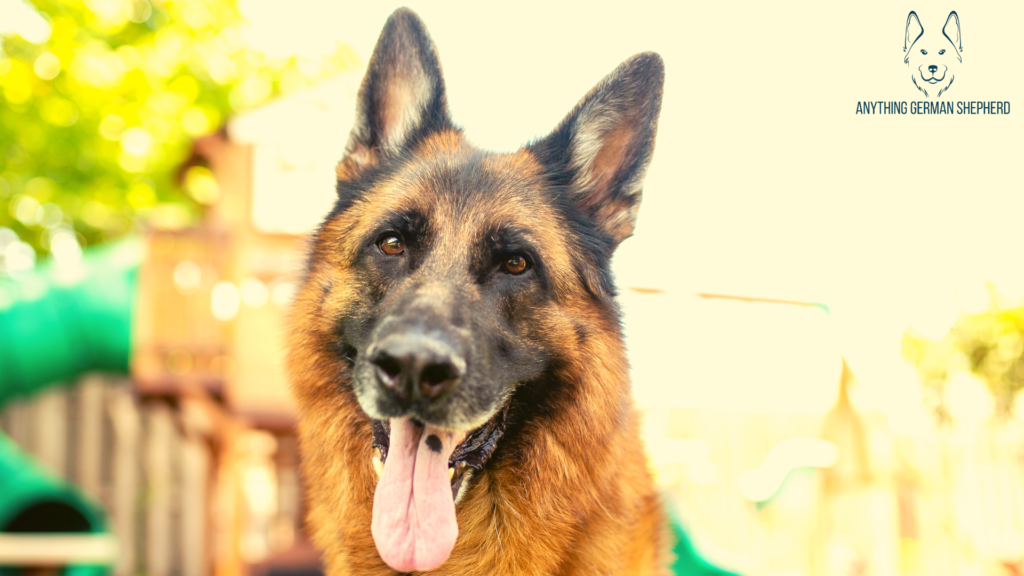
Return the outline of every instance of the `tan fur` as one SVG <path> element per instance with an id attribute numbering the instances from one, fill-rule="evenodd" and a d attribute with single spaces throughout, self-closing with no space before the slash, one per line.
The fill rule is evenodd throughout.
<path id="1" fill-rule="evenodd" d="M 566 393 L 558 401 L 558 417 L 547 420 L 548 426 L 526 428 L 513 440 L 502 440 L 493 462 L 476 474 L 456 509 L 460 534 L 452 555 L 433 575 L 668 574 L 669 545 L 664 518 L 639 437 L 639 419 L 632 403 L 625 356 L 619 327 L 582 295 L 537 312 L 538 337 L 564 351 L 566 360 L 559 378 L 568 384 Z M 372 504 L 377 477 L 372 467 L 370 418 L 358 406 L 345 364 L 330 352 L 335 318 L 351 310 L 359 280 L 346 264 L 361 234 L 384 209 L 428 203 L 444 206 L 435 191 L 424 187 L 417 174 L 460 162 L 460 156 L 474 152 L 459 132 L 451 131 L 430 136 L 415 150 L 420 163 L 411 165 L 324 227 L 312 249 L 310 272 L 292 311 L 288 368 L 300 410 L 299 428 L 310 507 L 309 521 L 316 546 L 324 551 L 329 576 L 395 574 L 379 559 L 370 530 Z M 530 188 L 539 168 L 529 152 L 489 156 L 485 168 L 507 177 L 507 183 L 485 212 L 463 216 L 462 223 L 528 219 L 540 243 L 548 249 L 547 261 L 560 288 L 571 295 L 583 291 L 568 262 L 577 247 L 545 200 Z M 450 258 L 458 257 L 456 248 L 468 231 L 443 220 L 444 210 L 438 209 L 444 245 L 451 245 Z"/>

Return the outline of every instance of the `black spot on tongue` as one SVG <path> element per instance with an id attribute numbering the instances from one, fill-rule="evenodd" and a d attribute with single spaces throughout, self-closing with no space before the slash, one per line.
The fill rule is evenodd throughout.
<path id="1" fill-rule="evenodd" d="M 442 448 L 442 443 L 440 439 L 437 435 L 431 434 L 426 438 L 426 444 L 430 450 L 436 453 L 440 453 Z"/>

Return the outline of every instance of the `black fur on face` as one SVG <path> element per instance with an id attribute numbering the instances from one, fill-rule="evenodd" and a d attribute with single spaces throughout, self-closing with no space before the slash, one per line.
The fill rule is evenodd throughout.
<path id="1" fill-rule="evenodd" d="M 534 311 L 543 310 L 553 298 L 539 233 L 531 227 L 530 219 L 507 210 L 492 210 L 498 201 L 529 203 L 499 191 L 504 176 L 482 168 L 480 154 L 466 155 L 416 163 L 402 174 L 403 187 L 395 206 L 388 208 L 362 233 L 352 267 L 353 276 L 360 279 L 356 310 L 367 311 L 342 318 L 340 327 L 346 341 L 357 350 L 352 382 L 365 412 L 380 420 L 412 413 L 421 421 L 462 431 L 483 424 L 507 399 L 516 383 L 539 375 L 548 354 L 529 332 L 536 319 Z M 390 390 L 386 384 L 389 366 L 381 366 L 381 354 L 400 362 L 418 354 L 425 364 L 451 371 L 452 386 L 435 396 L 419 390 L 419 383 L 407 380 Z M 522 272 L 509 271 L 505 264 L 510 258 L 521 259 L 529 264 Z M 397 240 L 402 252 L 388 255 L 381 246 L 381 242 Z M 391 376 L 401 372 L 404 367 L 394 366 Z M 417 374 L 398 374 L 415 380 Z"/>

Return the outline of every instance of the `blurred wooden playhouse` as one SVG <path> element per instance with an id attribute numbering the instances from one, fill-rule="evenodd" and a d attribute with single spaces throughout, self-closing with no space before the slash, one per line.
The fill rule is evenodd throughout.
<path id="1" fill-rule="evenodd" d="M 194 147 L 199 162 L 185 168 L 184 177 L 200 188 L 209 205 L 202 223 L 196 228 L 148 233 L 148 253 L 140 273 L 140 297 L 133 339 L 132 377 L 141 401 L 170 406 L 181 435 L 201 439 L 200 463 L 195 470 L 180 470 L 175 474 L 194 477 L 190 485 L 207 486 L 198 501 L 183 504 L 194 508 L 193 513 L 175 512 L 180 545 L 167 544 L 168 551 L 193 549 L 197 576 L 204 563 L 219 575 L 307 573 L 317 569 L 319 560 L 302 534 L 303 515 L 294 431 L 295 413 L 284 372 L 285 316 L 302 271 L 306 237 L 329 210 L 334 200 L 334 167 L 343 150 L 354 114 L 358 75 L 346 74 L 234 118 L 222 132 L 196 140 Z M 180 519 L 199 516 L 187 528 Z"/>

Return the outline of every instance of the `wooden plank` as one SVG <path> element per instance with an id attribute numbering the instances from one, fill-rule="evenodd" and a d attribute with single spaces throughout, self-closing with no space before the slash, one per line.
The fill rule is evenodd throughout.
<path id="1" fill-rule="evenodd" d="M 42 566 L 84 564 L 111 564 L 116 558 L 118 550 L 117 541 L 112 534 L 28 533 L 0 533 L 0 565 L 29 565 Z"/>
<path id="2" fill-rule="evenodd" d="M 130 576 L 137 573 L 142 543 L 138 528 L 140 515 L 139 506 L 139 495 L 142 489 L 141 452 L 142 425 L 139 410 L 127 385 L 109 389 L 107 403 L 108 416 L 113 428 L 113 450 L 111 478 L 112 488 L 112 526 L 120 538 L 123 546 L 114 570 L 115 576 Z"/>
<path id="3" fill-rule="evenodd" d="M 171 574 L 175 553 L 172 549 L 173 536 L 172 531 L 173 494 L 174 486 L 173 472 L 174 426 L 172 415 L 168 407 L 161 403 L 154 403 L 145 410 L 146 429 L 144 444 L 144 462 L 147 491 L 145 520 L 146 556 L 145 561 L 148 574 L 155 576 L 167 576 Z"/>

